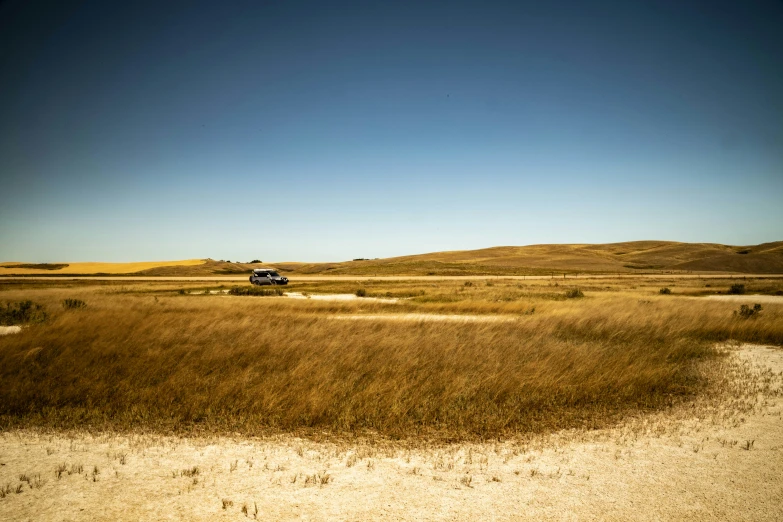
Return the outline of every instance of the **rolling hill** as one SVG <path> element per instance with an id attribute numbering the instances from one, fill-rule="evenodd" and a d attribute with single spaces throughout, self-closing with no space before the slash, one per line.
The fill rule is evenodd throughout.
<path id="1" fill-rule="evenodd" d="M 504 246 L 473 250 L 439 252 L 379 259 L 324 263 L 283 262 L 263 264 L 235 263 L 210 259 L 139 263 L 84 263 L 35 265 L 18 263 L 0 263 L 0 275 L 55 275 L 98 274 L 164 276 L 210 276 L 246 274 L 259 266 L 271 266 L 287 274 L 322 275 L 521 275 L 548 274 L 554 271 L 564 273 L 718 272 L 772 274 L 783 274 L 783 241 L 749 246 L 737 246 L 708 243 L 685 243 L 665 241 L 636 241 L 632 242 L 601 244 L 551 244 L 520 246 Z"/>
<path id="2" fill-rule="evenodd" d="M 637 241 L 633 242 L 602 244 L 560 244 L 494 247 L 476 250 L 440 252 L 382 259 L 313 264 L 293 263 L 278 263 L 274 265 L 283 271 L 304 274 L 327 273 L 337 275 L 388 275 L 395 274 L 406 275 L 517 274 L 544 274 L 554 271 L 564 272 L 631 273 L 646 271 L 772 273 L 783 273 L 783 241 L 752 246 L 735 246 L 707 243 L 684 243 L 664 241 Z"/>

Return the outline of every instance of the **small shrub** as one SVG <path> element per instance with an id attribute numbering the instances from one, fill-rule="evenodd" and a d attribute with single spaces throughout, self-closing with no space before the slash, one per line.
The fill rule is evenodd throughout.
<path id="1" fill-rule="evenodd" d="M 664 295 L 669 295 L 671 294 L 671 290 L 667 287 L 666 287 L 659 289 L 659 294 Z"/>
<path id="2" fill-rule="evenodd" d="M 575 289 L 571 289 L 567 290 L 565 294 L 566 298 L 580 298 L 584 297 L 584 296 L 583 292 L 579 289 L 577 288 L 573 288 Z"/>
<path id="3" fill-rule="evenodd" d="M 242 287 L 236 286 L 229 289 L 229 295 L 242 296 L 281 296 L 285 294 L 281 288 L 275 287 L 266 288 L 254 286 L 244 286 Z"/>
<path id="4" fill-rule="evenodd" d="M 255 259 L 249 262 L 251 263 L 248 264 L 261 264 L 262 262 L 261 260 Z"/>
<path id="5" fill-rule="evenodd" d="M 355 295 L 358 297 L 366 297 L 366 291 L 364 288 L 360 288 L 355 291 Z"/>
<path id="6" fill-rule="evenodd" d="M 63 308 L 67 310 L 76 310 L 85 308 L 87 306 L 86 302 L 79 299 L 74 299 L 68 298 L 64 300 L 63 299 L 62 304 Z"/>
<path id="7" fill-rule="evenodd" d="M 46 320 L 47 315 L 42 305 L 41 305 L 29 300 L 15 303 L 6 303 L 5 308 L 0 307 L 0 325 L 13 325 L 27 323 L 38 323 Z"/>
<path id="8" fill-rule="evenodd" d="M 735 315 L 740 317 L 746 319 L 759 315 L 761 312 L 762 308 L 761 304 L 755 303 L 752 308 L 747 305 L 742 305 L 738 311 L 734 311 Z"/>
<path id="9" fill-rule="evenodd" d="M 473 285 L 474 284 L 470 281 L 466 281 L 464 284 L 465 287 L 472 287 Z"/>
<path id="10" fill-rule="evenodd" d="M 745 288 L 744 284 L 734 284 L 729 288 L 728 293 L 731 294 L 738 295 L 745 294 Z"/>

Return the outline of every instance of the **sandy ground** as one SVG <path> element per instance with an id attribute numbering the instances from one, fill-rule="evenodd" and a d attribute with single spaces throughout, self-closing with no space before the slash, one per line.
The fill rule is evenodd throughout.
<path id="1" fill-rule="evenodd" d="M 22 328 L 20 328 L 22 327 L 17 325 L 13 325 L 11 326 L 0 326 L 0 336 L 9 334 L 20 333 Z"/>
<path id="2" fill-rule="evenodd" d="M 312 442 L 287 436 L 265 439 L 219 438 L 179 438 L 154 436 L 13 431 L 0 434 L 0 520 L 16 520 L 344 520 L 780 520 L 783 504 L 783 350 L 749 345 L 732 354 L 743 378 L 743 398 L 724 401 L 705 415 L 698 404 L 671 412 L 639 417 L 611 430 L 571 431 L 525 441 L 453 444 L 415 450 L 392 444 Z"/>
<path id="3" fill-rule="evenodd" d="M 752 304 L 756 303 L 765 304 L 783 303 L 783 296 L 763 295 L 709 295 L 704 298 L 711 300 L 726 301 Z"/>
<path id="4" fill-rule="evenodd" d="M 296 292 L 286 292 L 284 296 L 285 297 L 296 299 L 306 299 L 330 301 L 354 301 L 358 300 L 367 301 L 387 303 L 395 303 L 399 301 L 399 298 L 386 298 L 364 297 L 359 297 L 354 294 L 304 294 Z"/>

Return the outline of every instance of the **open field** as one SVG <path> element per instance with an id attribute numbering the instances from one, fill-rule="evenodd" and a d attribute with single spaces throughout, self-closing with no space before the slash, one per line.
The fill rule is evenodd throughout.
<path id="1" fill-rule="evenodd" d="M 779 278 L 659 278 L 551 279 L 339 279 L 296 281 L 284 289 L 303 298 L 226 295 L 232 283 L 204 281 L 0 280 L 0 302 L 8 317 L 21 317 L 17 303 L 29 300 L 41 305 L 19 331 L 0 338 L 0 486 L 12 488 L 0 501 L 0 517 L 53 519 L 224 518 L 251 517 L 280 519 L 385 518 L 437 520 L 475 518 L 707 518 L 774 520 L 782 499 L 781 351 L 758 346 L 783 346 L 783 281 Z M 359 294 L 365 298 L 330 300 L 315 296 Z M 727 293 L 739 283 L 743 294 Z"/>

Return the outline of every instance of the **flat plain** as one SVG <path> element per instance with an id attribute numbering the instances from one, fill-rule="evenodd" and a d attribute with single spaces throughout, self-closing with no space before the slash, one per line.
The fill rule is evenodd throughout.
<path id="1" fill-rule="evenodd" d="M 783 396 L 783 280 L 772 277 L 681 278 L 663 276 L 578 280 L 502 278 L 293 281 L 284 295 L 231 295 L 232 282 L 48 280 L 12 279 L 0 281 L 0 304 L 22 329 L 0 337 L 0 517 L 15 520 L 257 519 L 432 520 L 491 519 L 686 519 L 776 520 L 783 502 Z"/>

